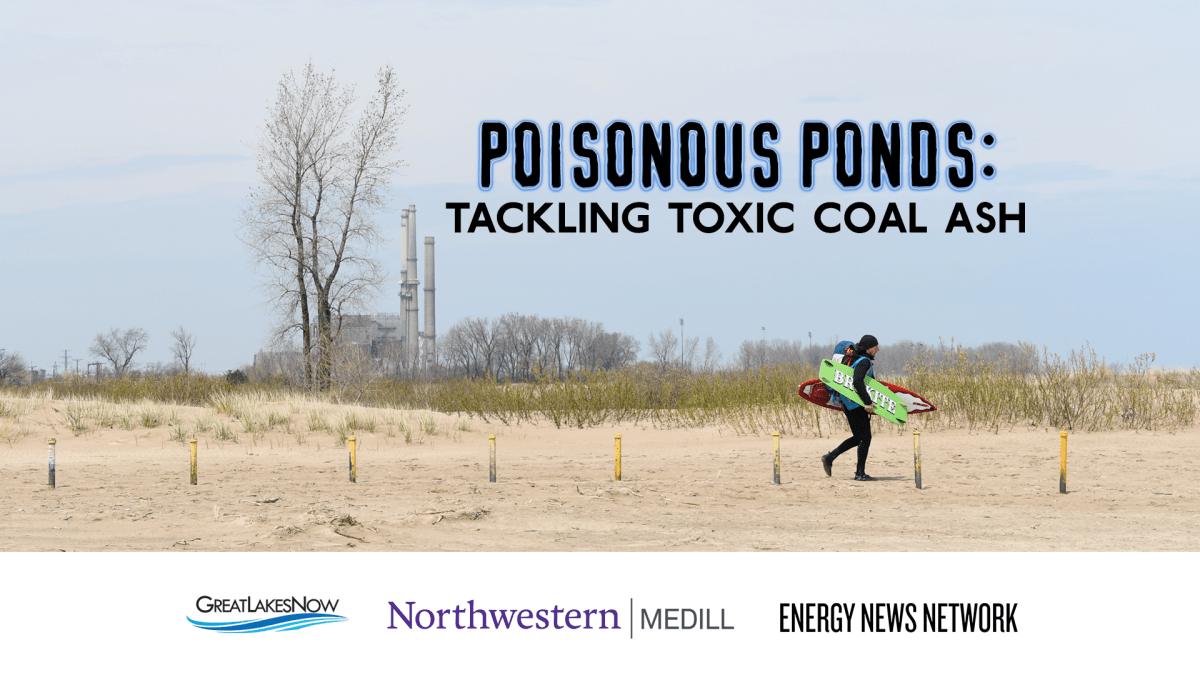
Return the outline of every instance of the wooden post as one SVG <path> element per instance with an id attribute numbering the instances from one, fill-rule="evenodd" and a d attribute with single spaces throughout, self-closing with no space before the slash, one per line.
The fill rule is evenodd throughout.
<path id="1" fill-rule="evenodd" d="M 490 457 L 489 470 L 489 482 L 496 483 L 496 435 L 492 434 L 489 437 L 489 453 Z"/>
<path id="2" fill-rule="evenodd" d="M 190 485 L 197 485 L 198 474 L 197 469 L 197 438 L 190 438 Z"/>
<path id="3" fill-rule="evenodd" d="M 781 483 L 780 476 L 780 431 L 772 431 L 773 441 L 774 464 L 773 475 L 773 480 L 774 484 L 778 485 Z"/>
<path id="4" fill-rule="evenodd" d="M 922 489 L 921 465 L 920 454 L 920 431 L 915 429 L 913 433 L 914 441 L 914 466 L 915 486 L 918 490 Z"/>
<path id="5" fill-rule="evenodd" d="M 1059 494 L 1067 494 L 1066 482 L 1067 478 L 1067 444 L 1068 432 L 1064 429 L 1060 434 L 1060 469 Z"/>
<path id="6" fill-rule="evenodd" d="M 621 481 L 621 454 L 622 434 L 615 434 L 615 481 Z"/>
<path id="7" fill-rule="evenodd" d="M 48 460 L 49 474 L 49 480 L 48 484 L 51 489 L 56 487 L 56 438 L 52 438 L 48 440 L 49 454 Z"/>
<path id="8" fill-rule="evenodd" d="M 356 437 L 351 435 L 348 439 L 349 447 L 349 481 L 356 484 Z"/>

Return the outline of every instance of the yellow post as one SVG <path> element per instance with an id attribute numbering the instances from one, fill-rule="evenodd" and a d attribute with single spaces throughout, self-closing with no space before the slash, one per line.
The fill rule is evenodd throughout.
<path id="1" fill-rule="evenodd" d="M 190 438 L 190 485 L 197 485 L 197 438 Z"/>
<path id="2" fill-rule="evenodd" d="M 496 435 L 490 433 L 489 438 L 490 461 L 489 468 L 489 482 L 496 483 Z"/>
<path id="3" fill-rule="evenodd" d="M 915 429 L 913 433 L 914 441 L 914 462 L 915 486 L 918 490 L 922 489 L 921 465 L 920 454 L 920 431 Z"/>
<path id="4" fill-rule="evenodd" d="M 349 446 L 349 478 L 351 483 L 356 483 L 356 436 L 350 436 L 348 440 Z"/>
<path id="5" fill-rule="evenodd" d="M 774 462 L 773 480 L 774 484 L 779 485 L 781 481 L 780 480 L 780 431 L 772 431 L 773 440 Z"/>
<path id="6" fill-rule="evenodd" d="M 1066 481 L 1067 473 L 1067 444 L 1068 432 L 1064 429 L 1060 434 L 1060 470 L 1059 493 L 1063 494 L 1067 493 Z"/>
<path id="7" fill-rule="evenodd" d="M 615 434 L 615 480 L 619 482 L 621 479 L 621 452 L 622 434 Z"/>
<path id="8" fill-rule="evenodd" d="M 56 438 L 50 438 L 48 442 L 49 450 L 49 480 L 48 484 L 51 489 L 56 487 Z"/>

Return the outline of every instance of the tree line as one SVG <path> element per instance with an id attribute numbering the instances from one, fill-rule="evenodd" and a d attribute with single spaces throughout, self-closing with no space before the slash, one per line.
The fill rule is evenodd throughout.
<path id="1" fill-rule="evenodd" d="M 572 317 L 547 318 L 510 313 L 496 319 L 467 317 L 457 322 L 439 339 L 438 357 L 444 372 L 452 376 L 485 377 L 518 382 L 531 380 L 538 372 L 560 378 L 571 372 L 596 369 L 617 369 L 636 363 L 641 344 L 631 335 L 606 331 L 602 323 Z"/>
<path id="2" fill-rule="evenodd" d="M 776 338 L 771 340 L 747 340 L 742 342 L 735 357 L 727 367 L 734 369 L 751 370 L 772 364 L 806 363 L 816 364 L 832 355 L 837 342 L 836 338 L 827 342 L 817 343 Z M 880 378 L 903 374 L 907 365 L 919 357 L 936 365 L 948 358 L 956 358 L 963 347 L 952 342 L 948 345 L 940 342 L 936 345 L 913 340 L 900 340 L 883 345 L 875 360 L 874 372 Z M 1006 361 L 1011 367 L 1030 372 L 1028 349 L 1021 345 L 1005 342 L 989 342 L 966 350 L 966 359 L 993 362 Z"/>
<path id="3" fill-rule="evenodd" d="M 464 318 L 453 325 L 441 340 L 438 369 L 447 376 L 492 377 L 500 381 L 529 381 L 538 371 L 560 379 L 570 372 L 593 369 L 618 369 L 643 362 L 663 371 L 676 369 L 708 373 L 732 370 L 754 370 L 768 365 L 801 363 L 816 364 L 832 355 L 837 339 L 816 343 L 800 339 L 744 340 L 734 356 L 725 362 L 720 346 L 711 336 L 704 339 L 703 347 L 699 336 L 682 336 L 672 327 L 648 334 L 645 353 L 641 353 L 641 344 L 631 335 L 606 331 L 602 323 L 572 317 L 548 318 L 511 313 L 497 318 Z M 880 378 L 904 373 L 905 366 L 918 356 L 935 363 L 957 352 L 955 346 L 902 340 L 884 345 L 876 360 L 875 372 Z M 1008 360 L 1016 365 L 1025 351 L 1020 345 L 993 341 L 970 350 L 969 358 L 990 361 Z"/>
<path id="4" fill-rule="evenodd" d="M 117 377 L 124 377 L 134 373 L 134 358 L 146 349 L 149 343 L 149 334 L 144 329 L 133 327 L 126 329 L 113 328 L 106 332 L 97 333 L 88 349 L 88 353 L 96 358 L 96 376 L 107 374 Z M 158 362 L 143 366 L 141 372 L 152 375 L 159 375 L 179 373 L 190 374 L 197 340 L 195 335 L 189 332 L 181 325 L 169 334 L 172 340 L 170 350 L 175 360 L 169 365 Z M 0 385 L 18 386 L 30 380 L 29 374 L 33 367 L 19 353 L 0 350 Z"/>

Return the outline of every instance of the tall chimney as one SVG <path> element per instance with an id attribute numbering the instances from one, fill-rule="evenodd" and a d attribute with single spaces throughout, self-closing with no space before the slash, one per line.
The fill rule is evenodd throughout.
<path id="1" fill-rule="evenodd" d="M 424 290 L 426 308 L 424 322 L 424 365 L 427 373 L 431 373 L 436 361 L 435 304 L 434 299 L 435 288 L 434 281 L 435 276 L 434 255 L 434 237 L 424 237 L 425 251 L 425 265 Z"/>
<path id="2" fill-rule="evenodd" d="M 416 212 L 415 205 L 410 205 L 408 211 L 408 227 L 406 232 L 405 261 L 405 266 L 407 273 L 407 289 L 409 293 L 407 309 L 405 314 L 407 331 L 407 364 L 411 372 L 415 372 L 419 367 L 419 328 L 418 299 L 417 290 L 418 284 L 416 222 Z"/>
<path id="3" fill-rule="evenodd" d="M 404 208 L 401 212 L 401 235 L 402 257 L 400 285 L 401 289 L 398 294 L 401 300 L 401 325 L 400 338 L 402 342 L 400 358 L 401 363 L 406 369 L 408 362 L 408 352 L 411 346 L 408 340 L 408 324 L 409 316 L 408 312 L 409 298 L 407 257 L 408 241 L 407 235 L 409 227 L 409 212 Z"/>

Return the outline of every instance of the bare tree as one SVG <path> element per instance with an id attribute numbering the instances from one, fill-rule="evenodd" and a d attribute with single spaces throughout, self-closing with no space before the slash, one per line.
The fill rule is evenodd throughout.
<path id="1" fill-rule="evenodd" d="M 764 352 L 760 343 L 757 341 L 746 340 L 740 344 L 736 361 L 739 367 L 744 370 L 749 370 L 760 367 L 764 364 L 763 358 Z"/>
<path id="2" fill-rule="evenodd" d="M 89 353 L 110 363 L 116 376 L 123 376 L 137 353 L 145 349 L 148 343 L 148 334 L 145 330 L 138 328 L 130 328 L 123 332 L 113 327 L 108 334 L 98 333 L 89 349 Z"/>
<path id="3" fill-rule="evenodd" d="M 601 335 L 595 342 L 594 353 L 596 357 L 594 367 L 608 370 L 621 368 L 636 362 L 640 347 L 639 342 L 631 335 L 615 332 L 609 332 Z"/>
<path id="4" fill-rule="evenodd" d="M 467 317 L 454 324 L 441 339 L 440 350 L 452 370 L 473 377 L 481 377 L 490 374 L 495 375 L 494 365 L 497 353 L 497 338 L 492 322 L 485 318 L 474 319 Z"/>
<path id="5" fill-rule="evenodd" d="M 188 333 L 181 324 L 176 330 L 170 333 L 174 341 L 171 347 L 171 352 L 179 362 L 183 369 L 185 374 L 190 374 L 190 361 L 192 357 L 196 343 L 196 337 L 192 334 Z"/>
<path id="6" fill-rule="evenodd" d="M 671 328 L 660 331 L 657 338 L 652 331 L 648 337 L 648 345 L 651 357 L 661 370 L 666 370 L 674 361 L 680 341 Z"/>
<path id="7" fill-rule="evenodd" d="M 333 74 L 318 74 L 311 62 L 305 66 L 302 84 L 290 72 L 282 78 L 257 149 L 259 187 L 253 190 L 243 216 L 242 240 L 253 252 L 266 277 L 271 302 L 280 315 L 279 334 L 300 334 L 306 381 L 316 389 L 328 389 L 333 365 L 333 346 L 339 337 L 342 315 L 364 308 L 386 278 L 380 262 L 372 256 L 383 237 L 372 215 L 387 208 L 383 195 L 392 175 L 403 163 L 392 156 L 397 146 L 397 130 L 407 109 L 399 106 L 405 92 L 398 88 L 393 68 L 385 66 L 378 71 L 376 92 L 354 125 L 349 121 L 355 99 L 352 87 L 338 87 Z"/>
<path id="8" fill-rule="evenodd" d="M 605 332 L 602 324 L 569 317 L 549 319 L 510 313 L 495 320 L 466 318 L 457 322 L 441 337 L 439 350 L 450 372 L 476 377 L 490 375 L 500 380 L 525 381 L 532 379 L 539 370 L 553 377 L 564 378 L 570 372 L 595 369 L 616 369 L 635 363 L 640 344 L 631 336 L 614 332 Z"/>
<path id="9" fill-rule="evenodd" d="M 270 277 L 264 284 L 282 321 L 274 341 L 281 344 L 296 331 L 300 331 L 305 381 L 311 383 L 313 340 L 305 263 L 308 245 L 303 215 L 310 210 L 307 187 L 312 179 L 312 162 L 330 142 L 330 118 L 340 119 L 336 88 L 333 80 L 317 72 L 310 61 L 305 67 L 302 85 L 297 83 L 294 74 L 289 72 L 279 83 L 276 99 L 257 147 L 257 170 L 261 185 L 251 190 L 249 206 L 243 211 L 243 241 L 254 253 L 260 268 Z"/>
<path id="10" fill-rule="evenodd" d="M 7 385 L 18 385 L 22 380 L 29 367 L 19 353 L 0 350 L 0 386 Z"/>
<path id="11" fill-rule="evenodd" d="M 682 354 L 681 367 L 690 371 L 695 357 L 699 340 L 698 336 L 685 338 L 682 342 L 681 352 Z"/>
<path id="12" fill-rule="evenodd" d="M 719 346 L 712 336 L 706 338 L 704 354 L 701 369 L 707 373 L 713 373 L 719 368 L 722 357 L 722 353 Z"/>

